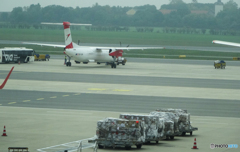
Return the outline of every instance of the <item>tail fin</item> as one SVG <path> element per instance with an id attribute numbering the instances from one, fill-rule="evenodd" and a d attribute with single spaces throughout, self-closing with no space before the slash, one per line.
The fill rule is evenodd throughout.
<path id="1" fill-rule="evenodd" d="M 5 85 L 12 72 L 14 68 L 13 66 L 12 68 L 4 81 L 0 87 L 0 89 L 4 89 L 3 88 Z"/>
<path id="2" fill-rule="evenodd" d="M 64 29 L 65 41 L 66 49 L 68 49 L 73 48 L 73 44 L 72 39 L 70 28 L 70 22 L 63 22 Z"/>

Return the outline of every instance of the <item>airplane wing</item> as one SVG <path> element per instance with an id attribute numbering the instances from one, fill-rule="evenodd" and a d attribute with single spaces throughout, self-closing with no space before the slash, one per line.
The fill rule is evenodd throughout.
<path id="1" fill-rule="evenodd" d="M 212 43 L 217 44 L 227 45 L 232 46 L 240 47 L 240 43 L 227 42 L 225 41 L 214 40 L 213 42 L 212 40 Z"/>
<path id="2" fill-rule="evenodd" d="M 47 46 L 57 47 L 64 48 L 67 46 L 63 45 L 50 44 L 36 43 L 22 42 L 24 44 L 30 44 L 34 45 Z"/>
<path id="3" fill-rule="evenodd" d="M 102 47 L 86 46 L 80 46 L 74 43 L 74 45 L 76 45 L 79 49 L 80 47 L 84 48 L 88 47 L 92 48 L 96 48 L 97 51 L 100 51 L 105 49 L 106 51 L 106 49 L 119 50 L 138 50 L 153 49 L 165 49 L 165 47 Z M 64 48 L 67 46 L 63 45 L 49 44 L 40 43 L 36 43 L 22 42 L 24 44 L 40 45 L 41 46 L 48 46 L 57 47 Z"/>
<path id="4" fill-rule="evenodd" d="M 165 49 L 165 47 L 97 47 L 96 50 L 110 49 L 115 50 L 138 50 L 153 49 Z"/>

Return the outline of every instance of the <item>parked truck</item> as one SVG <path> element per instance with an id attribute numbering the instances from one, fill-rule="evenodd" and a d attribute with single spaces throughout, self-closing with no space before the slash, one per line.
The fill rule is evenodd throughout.
<path id="1" fill-rule="evenodd" d="M 131 149 L 131 146 L 136 145 L 137 148 L 140 149 L 145 141 L 145 133 L 144 122 L 140 120 L 130 120 L 114 118 L 106 118 L 97 122 L 97 129 L 96 133 L 97 137 L 95 140 L 98 144 L 99 149 L 106 147 L 114 147 L 112 148 L 119 147 L 126 147 L 124 148 L 128 150 Z"/>

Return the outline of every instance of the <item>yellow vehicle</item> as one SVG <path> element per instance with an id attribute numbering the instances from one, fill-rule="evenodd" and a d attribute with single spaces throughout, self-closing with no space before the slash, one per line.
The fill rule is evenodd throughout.
<path id="1" fill-rule="evenodd" d="M 216 68 L 219 69 L 217 68 L 225 69 L 226 65 L 226 62 L 222 60 L 216 60 L 214 63 L 215 70 Z"/>
<path id="2" fill-rule="evenodd" d="M 50 55 L 46 54 L 35 54 L 34 57 L 34 61 L 47 61 L 48 60 L 49 62 Z"/>

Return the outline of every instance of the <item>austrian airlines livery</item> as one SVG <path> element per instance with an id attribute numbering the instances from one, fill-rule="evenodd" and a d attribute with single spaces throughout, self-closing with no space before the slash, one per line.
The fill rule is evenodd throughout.
<path id="1" fill-rule="evenodd" d="M 0 84 L 0 89 L 3 89 L 5 85 L 11 74 L 14 68 L 13 66 L 6 78 L 2 84 L 1 86 Z"/>
<path id="2" fill-rule="evenodd" d="M 90 62 L 94 62 L 98 64 L 103 63 L 105 63 L 111 65 L 111 68 L 115 68 L 117 67 L 115 66 L 120 64 L 125 65 L 126 61 L 126 59 L 122 58 L 123 49 L 124 50 L 133 50 L 154 49 L 165 49 L 162 47 L 98 47 L 84 46 L 80 46 L 72 42 L 72 38 L 70 28 L 70 24 L 69 22 L 63 22 L 64 31 L 65 39 L 65 45 L 44 44 L 36 43 L 31 43 L 23 42 L 26 44 L 32 44 L 44 46 L 62 47 L 65 51 L 64 52 L 68 57 L 68 62 L 67 60 L 66 66 L 71 66 L 70 58 L 71 59 L 75 60 L 76 63 L 82 63 L 86 64 Z M 72 25 L 82 25 L 89 26 L 92 24 L 71 24 Z M 58 25 L 62 23 L 42 23 L 45 24 L 51 24 Z"/>
<path id="3" fill-rule="evenodd" d="M 213 40 L 212 43 L 217 44 L 227 45 L 232 46 L 240 47 L 240 43 L 227 42 L 225 41 Z"/>

